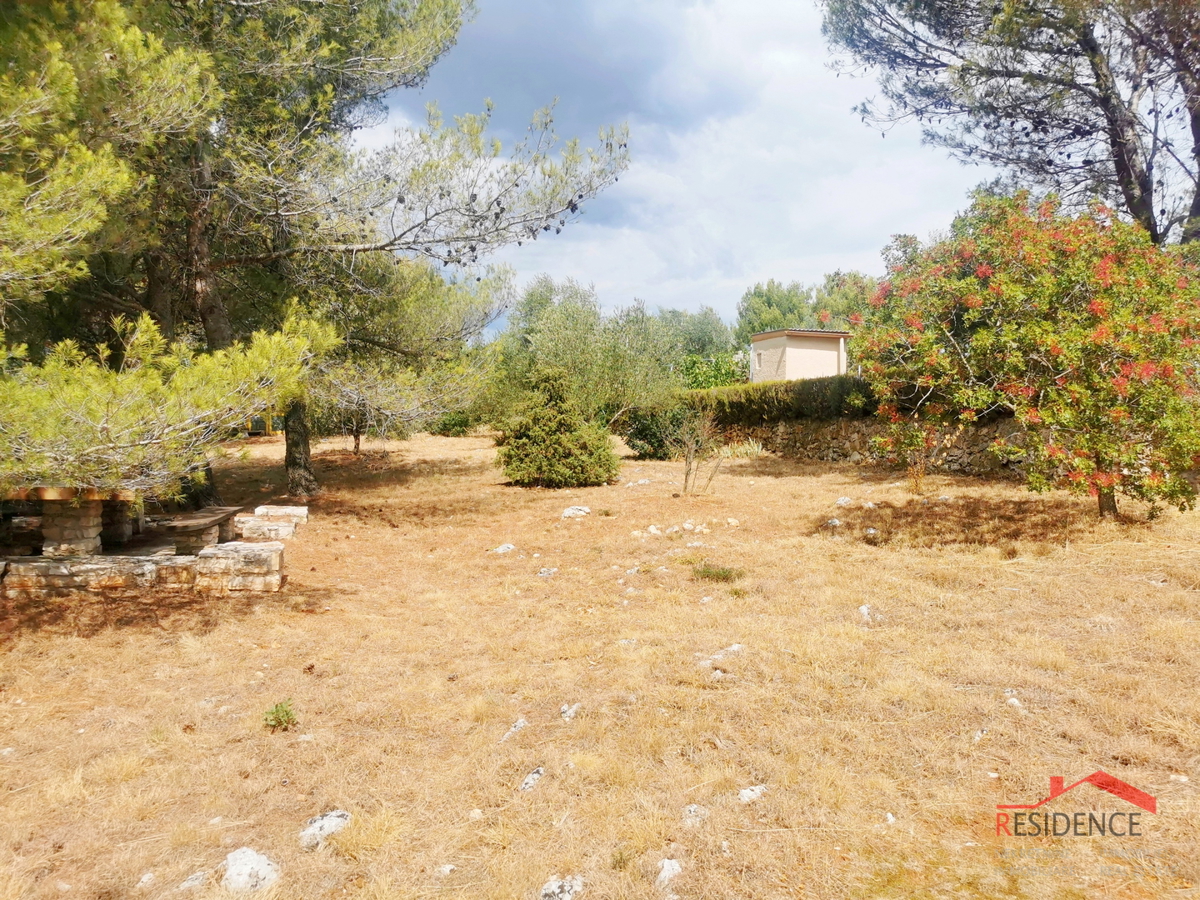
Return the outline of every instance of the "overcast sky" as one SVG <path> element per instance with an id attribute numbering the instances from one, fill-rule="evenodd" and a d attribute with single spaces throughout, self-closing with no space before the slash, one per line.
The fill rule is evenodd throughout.
<path id="1" fill-rule="evenodd" d="M 649 305 L 695 310 L 709 304 L 730 321 L 745 289 L 769 278 L 815 282 L 836 268 L 881 273 L 880 251 L 892 234 L 943 230 L 987 171 L 960 165 L 937 148 L 922 146 L 916 126 L 895 128 L 885 137 L 862 123 L 851 107 L 877 91 L 873 79 L 834 76 L 813 0 L 478 0 L 479 14 L 463 29 L 457 46 L 437 64 L 425 88 L 393 94 L 389 123 L 361 135 L 366 146 L 380 141 L 395 125 L 423 121 L 425 104 L 435 100 L 447 116 L 482 110 L 485 99 L 493 100 L 495 132 L 508 145 L 522 135 L 534 110 L 557 98 L 556 127 L 561 135 L 593 143 L 600 125 L 629 123 L 632 163 L 620 182 L 586 206 L 584 216 L 557 236 L 506 250 L 492 258 L 513 265 L 522 284 L 541 272 L 593 285 L 608 309 L 642 298 Z"/>

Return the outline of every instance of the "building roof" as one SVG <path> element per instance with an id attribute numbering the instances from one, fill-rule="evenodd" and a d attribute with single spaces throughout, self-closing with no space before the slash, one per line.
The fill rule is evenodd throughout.
<path id="1" fill-rule="evenodd" d="M 751 342 L 782 336 L 844 338 L 849 338 L 852 333 L 844 331 L 820 330 L 781 329 L 777 330 L 758 333 L 751 336 Z"/>

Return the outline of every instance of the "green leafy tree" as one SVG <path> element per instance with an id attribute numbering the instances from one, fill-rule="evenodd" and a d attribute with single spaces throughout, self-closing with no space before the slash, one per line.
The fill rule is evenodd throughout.
<path id="1" fill-rule="evenodd" d="M 1021 457 L 1035 491 L 1056 485 L 1096 495 L 1101 516 L 1116 514 L 1118 494 L 1189 507 L 1195 494 L 1183 475 L 1200 461 L 1200 408 L 1197 403 L 1197 341 L 1200 325 L 1196 302 L 1200 271 L 1182 252 L 1156 247 L 1142 228 L 1119 221 L 1111 211 L 1099 205 L 1083 216 L 1064 216 L 1053 198 L 1035 206 L 1024 193 L 1011 199 L 982 195 L 955 223 L 950 237 L 916 249 L 910 242 L 893 250 L 894 269 L 873 298 L 856 336 L 866 375 L 880 401 L 879 415 L 894 424 L 908 423 L 920 433 L 935 423 L 971 422 L 1001 411 L 1013 414 L 1028 432 L 1022 445 L 998 444 L 997 453 Z M 899 450 L 910 450 L 919 443 L 898 433 Z"/>
<path id="2" fill-rule="evenodd" d="M 329 329 L 311 322 L 293 321 L 277 334 L 255 334 L 249 343 L 198 356 L 183 344 L 168 345 L 147 313 L 135 322 L 119 320 L 113 324 L 120 343 L 90 356 L 70 341 L 57 345 L 40 365 L 23 363 L 15 351 L 0 376 L 0 490 L 41 485 L 133 492 L 161 497 L 178 495 L 186 481 L 202 477 L 211 453 L 251 415 L 271 405 L 285 403 L 300 390 L 308 366 L 337 341 Z"/>
<path id="3" fill-rule="evenodd" d="M 614 480 L 619 472 L 619 461 L 612 449 L 608 431 L 584 418 L 574 403 L 566 374 L 560 371 L 548 370 L 539 374 L 530 397 L 519 416 L 502 437 L 498 461 L 512 482 L 518 485 L 557 488 L 603 485 Z"/>
<path id="4" fill-rule="evenodd" d="M 676 351 L 680 357 L 693 356 L 704 358 L 713 358 L 732 351 L 734 347 L 732 330 L 712 307 L 704 306 L 697 312 L 668 309 L 659 309 L 657 316 L 670 332 L 677 347 Z"/>
<path id="5" fill-rule="evenodd" d="M 915 120 L 923 126 L 926 139 L 965 161 L 995 165 L 1008 173 L 1013 183 L 1057 192 L 1077 210 L 1098 195 L 1142 226 L 1156 243 L 1178 234 L 1185 242 L 1200 238 L 1200 41 L 1200 8 L 1191 0 L 1028 0 L 1001 4 L 989 0 L 822 0 L 825 35 L 846 57 L 846 70 L 878 69 L 884 100 L 881 106 L 865 102 L 858 110 L 866 121 L 884 128 L 900 120 Z"/>
<path id="6" fill-rule="evenodd" d="M 6 327 L 7 310 L 13 302 L 34 300 L 87 274 L 87 257 L 133 238 L 131 222 L 147 192 L 136 172 L 170 139 L 194 133 L 205 123 L 217 99 L 206 57 L 187 48 L 167 49 L 156 36 L 139 30 L 125 7 L 113 1 L 8 4 L 0 5 L 0 328 Z"/>
<path id="7" fill-rule="evenodd" d="M 738 318 L 734 336 L 739 345 L 748 347 L 752 334 L 783 329 L 845 330 L 851 315 L 862 310 L 874 290 L 875 279 L 857 272 L 843 272 L 839 270 L 826 276 L 820 285 L 808 286 L 795 282 L 786 285 L 773 280 L 755 285 L 744 294 L 738 306 Z"/>
<path id="8" fill-rule="evenodd" d="M 672 336 L 660 318 L 648 313 L 640 302 L 605 315 L 593 291 L 570 280 L 558 283 L 542 275 L 528 287 L 510 319 L 510 326 L 498 341 L 501 360 L 491 394 L 492 418 L 501 420 L 549 370 L 562 373 L 573 403 L 587 420 L 609 427 L 619 427 L 631 409 L 661 405 L 682 383 L 679 373 L 673 369 Z"/>

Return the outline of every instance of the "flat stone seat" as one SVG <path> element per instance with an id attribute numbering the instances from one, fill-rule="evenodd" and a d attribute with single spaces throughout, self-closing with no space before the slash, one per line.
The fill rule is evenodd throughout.
<path id="1" fill-rule="evenodd" d="M 177 555 L 194 555 L 204 548 L 231 541 L 235 539 L 234 517 L 242 511 L 242 507 L 211 507 L 194 512 L 173 516 L 170 521 L 161 526 L 163 531 L 174 538 Z"/>

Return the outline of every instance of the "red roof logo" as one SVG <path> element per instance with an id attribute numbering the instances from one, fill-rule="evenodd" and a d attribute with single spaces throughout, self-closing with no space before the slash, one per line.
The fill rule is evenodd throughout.
<path id="1" fill-rule="evenodd" d="M 1029 804 L 997 805 L 997 809 L 1031 810 L 1039 807 L 1085 783 L 1090 784 L 1153 814 L 1157 812 L 1156 798 L 1103 771 L 1097 771 L 1065 788 L 1062 776 L 1050 776 L 1050 795 L 1037 803 Z"/>

